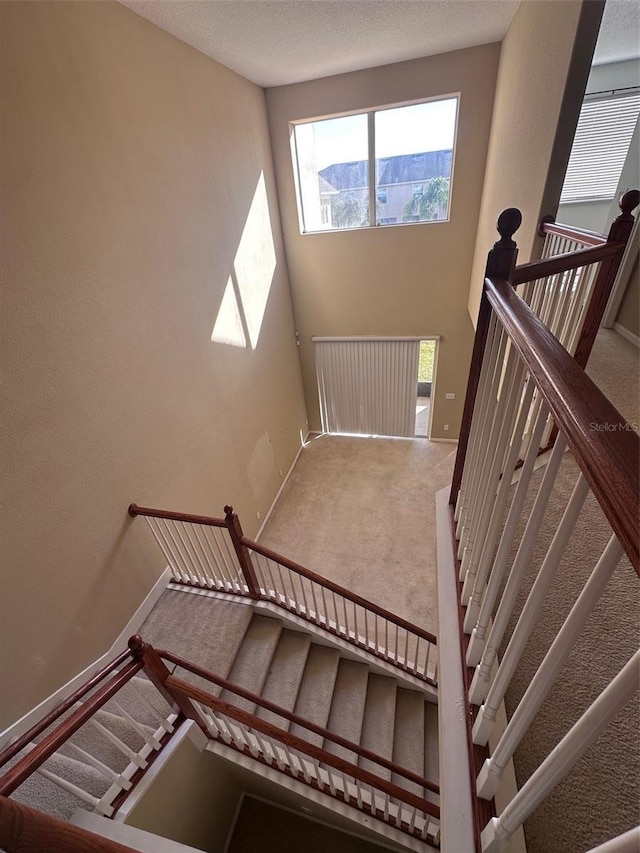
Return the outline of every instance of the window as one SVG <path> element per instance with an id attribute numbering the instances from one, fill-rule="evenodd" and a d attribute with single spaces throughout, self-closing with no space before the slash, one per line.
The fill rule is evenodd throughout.
<path id="1" fill-rule="evenodd" d="M 601 92 L 596 96 L 587 96 L 582 107 L 561 196 L 560 203 L 613 199 L 627 154 L 640 109 L 640 93 L 636 90 L 630 93 L 611 93 L 604 98 Z"/>
<path id="2" fill-rule="evenodd" d="M 444 220 L 448 218 L 458 102 L 457 97 L 293 124 L 292 149 L 302 233 L 351 228 Z"/>

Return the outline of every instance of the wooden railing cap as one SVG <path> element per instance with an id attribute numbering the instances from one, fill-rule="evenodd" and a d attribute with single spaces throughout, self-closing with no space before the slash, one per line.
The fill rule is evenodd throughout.
<path id="1" fill-rule="evenodd" d="M 539 222 L 537 232 L 540 237 L 545 237 L 545 225 L 555 223 L 556 221 L 556 217 L 550 214 L 547 214 L 542 217 Z"/>
<path id="2" fill-rule="evenodd" d="M 147 644 L 139 634 L 135 634 L 130 637 L 128 641 L 128 646 L 130 650 L 135 658 L 140 658 L 142 655 Z"/>
<path id="3" fill-rule="evenodd" d="M 630 216 L 632 212 L 640 203 L 640 191 L 636 189 L 632 189 L 625 192 L 621 197 L 619 201 L 619 207 L 623 216 Z"/>
<path id="4" fill-rule="evenodd" d="M 522 222 L 522 214 L 520 210 L 516 208 L 507 208 L 499 216 L 497 222 L 496 227 L 502 239 L 493 248 L 502 247 L 512 247 L 516 244 L 512 239 L 513 235 L 518 229 Z"/>

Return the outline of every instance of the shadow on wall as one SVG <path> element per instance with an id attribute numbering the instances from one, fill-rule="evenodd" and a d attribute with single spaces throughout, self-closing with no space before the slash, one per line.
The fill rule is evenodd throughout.
<path id="1" fill-rule="evenodd" d="M 261 171 L 233 264 L 233 270 L 228 279 L 210 339 L 214 342 L 246 348 L 249 344 L 254 351 L 257 346 L 268 299 L 276 267 L 276 257 L 264 176 Z"/>

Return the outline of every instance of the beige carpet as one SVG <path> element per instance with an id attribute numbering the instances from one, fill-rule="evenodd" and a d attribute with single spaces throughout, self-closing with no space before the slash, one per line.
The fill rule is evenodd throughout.
<path id="1" fill-rule="evenodd" d="M 262 542 L 437 633 L 435 595 L 434 494 L 450 482 L 456 447 L 417 441 L 321 437 L 306 447 L 262 537 Z M 529 853 L 582 853 L 601 841 L 628 828 L 639 820 L 638 705 L 628 706 L 568 778 L 525 824 Z M 570 660 L 515 757 L 519 784 L 523 783 L 637 646 L 639 601 L 637 582 L 628 565 L 620 565 L 574 656 Z M 591 499 L 570 546 L 574 555 L 564 562 L 542 618 L 506 700 L 510 711 L 514 708 L 586 579 L 607 538 L 602 513 Z M 631 423 L 640 422 L 638 350 L 613 331 L 600 330 L 587 372 Z M 568 499 L 576 474 L 572 460 L 568 460 L 558 484 L 532 568 L 538 566 L 554 526 Z M 517 614 L 532 583 L 533 575 L 526 581 Z"/>
<path id="2" fill-rule="evenodd" d="M 437 634 L 437 611 L 435 573 L 435 493 L 451 481 L 456 445 L 424 440 L 358 438 L 339 436 L 323 436 L 311 440 L 304 450 L 260 539 L 262 543 Z"/>
<path id="3" fill-rule="evenodd" d="M 630 702 L 569 775 L 524 823 L 528 853 L 582 853 L 637 824 L 640 818 L 640 702 Z M 626 558 L 620 564 L 559 677 L 515 755 L 514 763 L 520 787 L 638 647 L 640 632 L 640 590 L 637 578 Z M 513 712 L 594 566 L 609 537 L 611 531 L 595 499 L 590 494 L 544 606 L 543 615 L 534 631 L 506 697 L 507 714 Z M 629 421 L 637 424 L 640 418 L 638 387 L 640 352 L 613 331 L 601 330 L 587 371 Z M 516 609 L 519 614 L 579 473 L 573 458 L 568 454 L 559 474 Z M 535 475 L 526 509 L 530 506 L 542 476 L 543 470 Z"/>

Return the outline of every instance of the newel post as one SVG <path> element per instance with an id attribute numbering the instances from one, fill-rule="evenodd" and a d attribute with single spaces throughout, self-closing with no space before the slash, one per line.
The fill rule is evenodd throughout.
<path id="1" fill-rule="evenodd" d="M 226 505 L 224 508 L 226 525 L 228 530 L 237 556 L 240 567 L 249 591 L 250 597 L 255 600 L 260 599 L 260 591 L 258 581 L 249 551 L 243 542 L 244 534 L 239 519 L 232 506 Z"/>
<path id="2" fill-rule="evenodd" d="M 602 261 L 593 286 L 592 296 L 585 317 L 581 335 L 575 352 L 574 359 L 582 368 L 586 366 L 618 272 L 622 261 L 624 250 L 609 259 Z M 607 243 L 618 242 L 627 245 L 635 220 L 632 212 L 640 202 L 640 190 L 629 190 L 622 195 L 619 202 L 621 213 L 612 223 L 607 239 Z"/>
<path id="3" fill-rule="evenodd" d="M 166 685 L 166 681 L 171 673 L 155 648 L 144 641 L 140 635 L 136 634 L 129 639 L 128 646 L 132 653 L 134 659 L 141 660 L 144 666 L 144 671 L 150 680 L 172 708 L 176 708 L 184 717 L 194 720 L 203 731 L 208 734 L 206 726 L 190 699 L 179 692 L 170 690 Z"/>
<path id="4" fill-rule="evenodd" d="M 449 501 L 450 505 L 455 506 L 461 484 L 480 375 L 488 333 L 491 311 L 483 283 L 482 293 L 467 387 L 457 452 Z M 516 208 L 508 208 L 500 214 L 496 227 L 501 237 L 488 254 L 484 277 L 510 279 L 515 266 L 518 252 L 517 244 L 512 238 L 522 222 L 522 213 Z"/>

